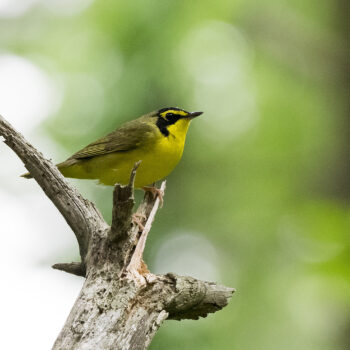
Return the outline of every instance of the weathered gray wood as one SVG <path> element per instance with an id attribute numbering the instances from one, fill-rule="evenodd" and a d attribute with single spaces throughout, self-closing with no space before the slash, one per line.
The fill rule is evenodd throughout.
<path id="1" fill-rule="evenodd" d="M 204 317 L 210 312 L 214 312 L 226 306 L 233 292 L 231 288 L 223 287 L 207 282 L 199 281 L 189 277 L 183 277 L 172 274 L 163 276 L 149 275 L 145 284 L 141 286 L 126 278 L 107 283 L 105 278 L 95 276 L 92 280 L 88 277 L 67 321 L 65 326 L 55 344 L 53 350 L 73 349 L 80 350 L 87 349 L 102 350 L 147 349 L 148 345 L 161 324 L 167 318 L 179 320 L 184 319 L 196 319 L 200 316 Z"/>
<path id="2" fill-rule="evenodd" d="M 156 275 L 149 272 L 142 259 L 143 252 L 148 234 L 159 205 L 159 200 L 147 192 L 136 213 L 142 220 L 143 229 L 140 233 L 140 225 L 133 223 L 132 210 L 134 204 L 133 185 L 137 164 L 134 169 L 128 186 L 116 185 L 114 191 L 112 227 L 109 227 L 93 204 L 82 197 L 72 186 L 68 184 L 56 167 L 47 160 L 0 116 L 0 136 L 4 137 L 6 143 L 16 152 L 32 175 L 65 218 L 77 237 L 83 262 L 64 263 L 54 264 L 54 268 L 87 278 L 65 324 L 54 345 L 53 350 L 106 350 L 110 349 L 131 350 L 141 350 L 146 349 L 163 321 L 167 319 L 197 319 L 225 307 L 235 290 L 214 283 L 197 280 L 191 277 L 182 277 L 174 274 Z M 165 181 L 160 189 L 165 189 Z"/>

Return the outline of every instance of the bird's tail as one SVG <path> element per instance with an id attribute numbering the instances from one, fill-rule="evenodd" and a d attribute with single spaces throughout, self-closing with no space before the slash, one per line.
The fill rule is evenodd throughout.
<path id="1" fill-rule="evenodd" d="M 32 175 L 28 172 L 26 173 L 25 173 L 21 175 L 20 176 L 24 178 L 28 179 L 32 178 Z"/>
<path id="2" fill-rule="evenodd" d="M 62 172 L 64 176 L 68 176 L 62 171 L 66 168 L 69 168 L 70 166 L 75 164 L 78 161 L 74 159 L 67 159 L 67 160 L 58 164 L 56 164 L 57 168 Z M 34 177 L 28 172 L 21 175 L 19 176 L 28 179 L 30 179 Z"/>

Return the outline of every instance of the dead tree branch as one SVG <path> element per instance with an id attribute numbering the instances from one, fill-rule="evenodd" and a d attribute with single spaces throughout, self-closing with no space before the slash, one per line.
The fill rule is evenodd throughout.
<path id="1" fill-rule="evenodd" d="M 191 277 L 183 277 L 172 274 L 162 275 L 155 275 L 149 272 L 142 259 L 147 237 L 159 205 L 159 200 L 147 192 L 135 215 L 131 213 L 134 205 L 133 184 L 139 162 L 136 164 L 131 174 L 129 186 L 116 185 L 114 190 L 112 226 L 106 223 L 94 204 L 85 199 L 64 178 L 56 167 L 23 138 L 5 119 L 0 116 L 0 135 L 5 139 L 5 143 L 17 154 L 31 174 L 64 217 L 76 236 L 80 248 L 81 262 L 63 263 L 55 264 L 53 268 L 77 275 L 86 277 L 83 287 L 58 338 L 53 346 L 53 350 L 105 350 L 110 349 L 131 350 L 141 350 L 146 349 L 163 321 L 167 319 L 197 319 L 225 307 L 235 290 L 214 283 L 197 280 Z M 139 224 L 134 224 L 133 215 L 137 216 L 140 220 Z M 165 191 L 165 181 L 160 189 Z"/>
<path id="2" fill-rule="evenodd" d="M 25 140 L 21 134 L 17 133 L 9 123 L 0 115 L 0 136 L 3 136 L 7 145 L 17 154 L 36 181 L 61 213 L 75 234 L 79 245 L 80 253 L 83 265 L 85 262 L 85 257 L 87 253 L 90 238 L 95 231 L 105 231 L 108 227 L 102 216 L 93 203 L 83 198 L 79 192 L 65 180 L 57 168 L 30 144 Z"/>

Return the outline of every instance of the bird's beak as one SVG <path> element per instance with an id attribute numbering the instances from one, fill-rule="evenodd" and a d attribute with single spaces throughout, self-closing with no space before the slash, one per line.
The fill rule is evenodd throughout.
<path id="1" fill-rule="evenodd" d="M 201 115 L 202 114 L 204 113 L 202 112 L 196 111 L 198 112 L 193 112 L 188 115 L 189 118 L 192 119 L 197 117 Z"/>

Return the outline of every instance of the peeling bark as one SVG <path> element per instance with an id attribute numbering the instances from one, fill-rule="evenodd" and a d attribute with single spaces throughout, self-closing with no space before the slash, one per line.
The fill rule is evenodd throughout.
<path id="1" fill-rule="evenodd" d="M 148 234 L 159 206 L 159 198 L 154 198 L 150 193 L 146 193 L 144 199 L 136 211 L 137 216 L 142 222 L 138 225 L 134 223 L 132 211 L 134 205 L 133 182 L 139 163 L 135 164 L 128 186 L 116 185 L 114 190 L 112 224 L 110 228 L 94 205 L 82 197 L 64 178 L 55 166 L 47 160 L 0 116 L 0 136 L 4 137 L 6 144 L 13 149 L 53 203 L 65 218 L 75 234 L 78 241 L 82 262 L 63 263 L 53 264 L 53 268 L 87 278 L 68 318 L 53 347 L 54 350 L 106 350 L 110 349 L 131 350 L 139 350 L 146 349 L 164 320 L 198 319 L 221 309 L 228 304 L 234 289 L 188 277 L 178 276 L 174 274 L 156 275 L 149 272 L 142 258 Z M 160 188 L 165 191 L 165 181 Z"/>

